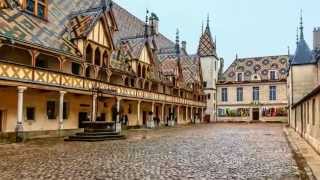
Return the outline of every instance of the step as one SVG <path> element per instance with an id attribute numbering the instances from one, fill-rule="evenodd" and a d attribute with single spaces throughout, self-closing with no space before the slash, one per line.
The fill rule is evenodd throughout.
<path id="1" fill-rule="evenodd" d="M 98 135 L 96 136 L 105 135 L 118 135 L 121 133 L 113 132 L 83 132 L 81 133 L 76 133 L 76 136 L 92 136 L 90 135 L 95 136 Z"/>
<path id="2" fill-rule="evenodd" d="M 119 135 L 119 134 L 117 135 L 84 135 L 80 136 L 74 135 L 69 137 L 75 139 L 83 139 L 81 138 L 90 139 L 103 139 L 114 138 L 123 137 L 123 135 Z"/>
<path id="3" fill-rule="evenodd" d="M 85 129 L 84 132 L 93 133 L 100 132 L 104 132 L 102 133 L 106 132 L 104 133 L 110 132 L 114 132 L 114 129 Z"/>
<path id="4" fill-rule="evenodd" d="M 63 141 L 70 141 L 68 142 L 75 141 L 88 142 L 92 142 L 107 141 L 105 140 L 111 141 L 118 140 L 122 140 L 126 139 L 126 137 L 123 137 L 119 138 L 115 138 L 101 139 L 84 139 L 86 138 L 80 139 L 72 139 L 68 138 Z"/>

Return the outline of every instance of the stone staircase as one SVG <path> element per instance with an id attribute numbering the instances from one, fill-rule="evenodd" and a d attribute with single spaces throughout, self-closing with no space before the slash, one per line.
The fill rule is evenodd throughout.
<path id="1" fill-rule="evenodd" d="M 74 135 L 72 135 L 65 139 L 65 141 L 78 141 L 93 142 L 111 140 L 118 140 L 127 139 L 125 138 L 127 137 L 120 133 L 115 131 L 114 125 L 116 125 L 114 123 L 100 122 L 84 122 L 83 127 L 84 125 L 84 132 L 78 133 L 77 133 Z"/>

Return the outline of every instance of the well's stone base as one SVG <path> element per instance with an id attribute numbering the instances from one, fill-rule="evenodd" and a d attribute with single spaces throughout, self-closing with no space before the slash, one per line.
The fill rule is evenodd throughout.
<path id="1" fill-rule="evenodd" d="M 24 141 L 32 139 L 45 138 L 60 137 L 64 137 L 69 136 L 78 132 L 83 132 L 83 129 L 69 129 L 67 130 L 59 130 L 41 131 L 35 131 L 23 132 L 19 132 L 19 137 L 21 134 L 22 138 L 22 141 Z M 6 133 L 0 133 L 0 143 L 11 143 L 16 142 L 17 137 L 17 133 L 15 132 L 10 132 Z"/>

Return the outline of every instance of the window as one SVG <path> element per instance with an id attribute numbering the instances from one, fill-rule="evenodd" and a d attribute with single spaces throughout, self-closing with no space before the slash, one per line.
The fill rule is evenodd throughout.
<path id="1" fill-rule="evenodd" d="M 74 63 L 73 63 L 72 61 L 72 74 L 79 75 L 80 75 L 80 67 L 81 69 L 80 64 Z"/>
<path id="2" fill-rule="evenodd" d="M 237 76 L 237 81 L 243 81 L 243 73 L 238 73 Z"/>
<path id="3" fill-rule="evenodd" d="M 35 108 L 33 107 L 27 107 L 26 110 L 26 120 L 35 120 Z"/>
<path id="4" fill-rule="evenodd" d="M 68 119 L 69 113 L 69 103 L 65 102 L 63 104 L 63 119 Z"/>
<path id="5" fill-rule="evenodd" d="M 259 87 L 253 87 L 253 101 L 259 101 Z"/>
<path id="6" fill-rule="evenodd" d="M 277 80 L 276 71 L 270 71 L 270 80 Z"/>
<path id="7" fill-rule="evenodd" d="M 27 12 L 32 14 L 38 17 L 42 18 L 46 18 L 47 16 L 47 0 L 26 0 L 25 9 Z"/>
<path id="8" fill-rule="evenodd" d="M 312 102 L 312 125 L 315 125 L 315 99 L 313 99 Z"/>
<path id="9" fill-rule="evenodd" d="M 204 81 L 203 83 L 203 87 L 206 88 L 207 86 L 207 81 Z"/>
<path id="10" fill-rule="evenodd" d="M 47 101 L 47 113 L 48 119 L 53 120 L 51 119 L 56 119 L 56 103 L 53 101 Z"/>
<path id="11" fill-rule="evenodd" d="M 269 89 L 269 100 L 273 101 L 277 99 L 277 97 L 276 86 L 270 86 Z"/>
<path id="12" fill-rule="evenodd" d="M 208 94 L 207 99 L 210 100 L 211 98 L 211 94 Z"/>
<path id="13" fill-rule="evenodd" d="M 227 88 L 222 88 L 222 99 L 221 97 L 222 101 L 223 102 L 227 102 L 228 100 L 228 92 Z"/>
<path id="14" fill-rule="evenodd" d="M 237 88 L 237 101 L 239 102 L 243 101 L 243 88 L 241 87 L 242 88 Z"/>

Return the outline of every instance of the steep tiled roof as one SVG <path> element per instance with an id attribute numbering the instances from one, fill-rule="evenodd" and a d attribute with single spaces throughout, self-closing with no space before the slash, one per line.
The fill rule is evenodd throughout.
<path id="1" fill-rule="evenodd" d="M 76 55 L 73 47 L 68 40 L 64 39 L 63 36 L 65 34 L 66 28 L 70 22 L 70 18 L 77 18 L 84 22 L 79 28 L 73 29 L 75 32 L 84 33 L 86 28 L 90 26 L 93 19 L 97 14 L 99 12 L 87 12 L 91 9 L 101 9 L 102 3 L 108 4 L 105 7 L 109 7 L 109 0 L 63 0 L 65 1 L 57 0 L 48 0 L 49 13 L 47 22 L 26 13 L 17 8 L 0 10 L 0 36 L 2 36 L 15 39 L 15 40 L 40 46 L 53 50 L 69 54 Z M 144 31 L 144 22 L 140 20 L 115 3 L 113 3 L 112 10 L 115 16 L 119 31 L 114 34 L 114 42 L 118 42 L 121 38 L 133 36 L 142 35 Z M 155 38 L 158 43 L 159 48 L 164 48 L 175 44 L 159 33 Z M 8 0 L 12 4 L 16 6 L 16 0 Z M 78 14 L 78 17 L 73 15 Z"/>
<path id="2" fill-rule="evenodd" d="M 256 74 L 257 75 L 259 76 L 261 80 L 268 80 L 269 78 L 269 70 L 274 70 L 277 72 L 279 79 L 286 79 L 288 63 L 288 56 L 286 55 L 282 55 L 278 56 L 271 56 L 259 57 L 241 58 L 237 58 L 228 68 L 223 74 L 223 76 L 221 80 L 226 81 L 236 81 L 236 74 L 239 73 L 244 73 L 244 81 L 248 81 L 252 80 L 252 75 Z"/>
<path id="3" fill-rule="evenodd" d="M 198 50 L 198 55 L 202 57 L 211 56 L 217 56 L 216 51 L 215 43 L 214 42 L 211 33 L 210 28 L 208 23 L 205 31 L 200 38 L 200 40 Z"/>

